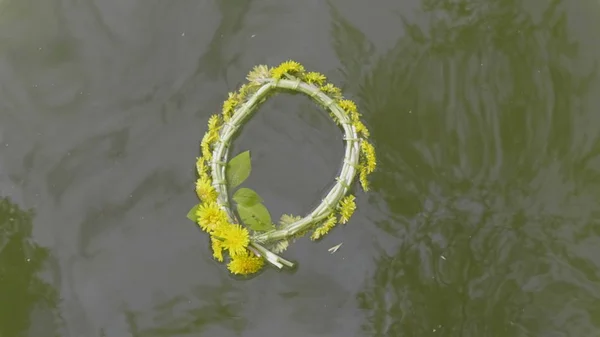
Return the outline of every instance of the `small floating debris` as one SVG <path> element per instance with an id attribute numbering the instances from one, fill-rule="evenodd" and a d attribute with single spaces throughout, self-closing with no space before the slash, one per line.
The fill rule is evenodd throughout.
<path id="1" fill-rule="evenodd" d="M 336 252 L 341 246 L 344 243 L 341 243 L 328 249 L 328 251 L 332 254 Z"/>

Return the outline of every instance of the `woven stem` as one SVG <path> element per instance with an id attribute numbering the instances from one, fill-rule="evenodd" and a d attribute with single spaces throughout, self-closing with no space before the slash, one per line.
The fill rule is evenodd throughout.
<path id="1" fill-rule="evenodd" d="M 340 122 L 344 131 L 344 136 L 346 144 L 345 153 L 341 170 L 339 177 L 334 186 L 318 206 L 307 216 L 291 224 L 285 228 L 264 233 L 253 236 L 253 240 L 264 244 L 286 239 L 299 233 L 309 229 L 315 224 L 329 216 L 342 198 L 346 195 L 348 191 L 346 186 L 352 186 L 358 164 L 360 150 L 357 133 L 351 123 L 351 120 L 341 107 L 335 103 L 335 101 L 322 92 L 316 87 L 306 83 L 293 80 L 283 80 L 275 81 L 273 80 L 267 83 L 274 83 L 276 87 L 284 89 L 289 89 L 305 93 L 322 105 L 330 109 Z"/>
<path id="2" fill-rule="evenodd" d="M 319 205 L 305 217 L 283 228 L 251 236 L 251 247 L 258 253 L 266 258 L 268 262 L 279 268 L 284 266 L 292 267 L 293 263 L 271 252 L 262 245 L 290 238 L 310 228 L 330 215 L 343 197 L 349 192 L 348 188 L 352 185 L 358 164 L 360 149 L 358 136 L 355 129 L 352 125 L 349 117 L 341 107 L 331 98 L 319 90 L 316 86 L 294 79 L 264 79 L 261 87 L 243 104 L 237 109 L 232 117 L 221 129 L 219 139 L 213 152 L 213 158 L 211 165 L 214 179 L 213 184 L 218 194 L 217 202 L 226 212 L 230 221 L 238 223 L 234 213 L 230 206 L 226 182 L 226 165 L 228 158 L 228 151 L 234 135 L 242 124 L 245 119 L 250 116 L 260 102 L 275 88 L 288 89 L 304 93 L 331 111 L 339 121 L 343 129 L 346 145 L 342 168 L 335 184 Z"/>

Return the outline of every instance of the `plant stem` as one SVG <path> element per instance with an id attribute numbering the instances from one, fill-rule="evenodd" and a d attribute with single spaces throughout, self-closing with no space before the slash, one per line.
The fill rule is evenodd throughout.
<path id="1" fill-rule="evenodd" d="M 260 102 L 272 91 L 276 89 L 288 89 L 306 94 L 333 113 L 340 123 L 343 129 L 346 144 L 343 162 L 340 174 L 335 184 L 319 205 L 305 217 L 284 228 L 256 235 L 251 238 L 251 246 L 271 263 L 279 268 L 284 266 L 293 267 L 293 263 L 284 259 L 265 248 L 261 245 L 287 239 L 307 230 L 330 215 L 341 199 L 345 196 L 355 177 L 358 165 L 360 149 L 358 136 L 350 118 L 342 108 L 331 98 L 321 91 L 314 85 L 303 82 L 298 79 L 284 79 L 276 80 L 269 78 L 262 80 L 262 86 L 244 103 L 237 109 L 232 117 L 221 129 L 219 140 L 213 152 L 213 160 L 211 164 L 214 179 L 213 184 L 218 193 L 218 203 L 227 213 L 231 221 L 235 221 L 234 213 L 229 204 L 226 181 L 226 164 L 228 157 L 228 152 L 233 136 L 238 130 L 245 119 L 250 116 Z"/>

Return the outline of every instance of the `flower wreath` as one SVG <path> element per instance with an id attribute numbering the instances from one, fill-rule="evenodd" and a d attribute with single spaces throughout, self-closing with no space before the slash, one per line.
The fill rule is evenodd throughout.
<path id="1" fill-rule="evenodd" d="M 355 197 L 349 192 L 357 174 L 364 191 L 369 191 L 367 176 L 375 170 L 376 162 L 374 147 L 368 140 L 370 132 L 361 121 L 355 103 L 343 97 L 340 89 L 327 82 L 325 76 L 316 72 L 306 72 L 302 65 L 294 61 L 286 61 L 273 69 L 263 65 L 256 66 L 247 76 L 249 82 L 241 87 L 238 92 L 230 93 L 222 108 L 222 113 L 211 116 L 208 122 L 208 129 L 201 142 L 201 157 L 197 158 L 196 167 L 199 176 L 196 183 L 196 192 L 201 202 L 190 210 L 188 217 L 210 235 L 213 257 L 220 262 L 224 262 L 224 252 L 228 252 L 229 257 L 228 268 L 231 273 L 245 275 L 258 272 L 264 265 L 265 260 L 278 268 L 293 267 L 293 263 L 277 255 L 287 248 L 290 241 L 312 231 L 311 240 L 318 240 L 326 234 L 338 223 L 346 224 L 355 210 Z M 235 134 L 259 104 L 276 92 L 284 90 L 304 93 L 328 110 L 334 122 L 343 129 L 346 146 L 342 167 L 334 185 L 319 205 L 305 217 L 282 215 L 278 227 L 272 223 L 269 213 L 256 192 L 248 188 L 239 188 L 231 198 L 236 202 L 237 215 L 230 205 L 228 192 L 242 183 L 251 174 L 250 151 L 242 152 L 227 163 L 229 147 Z"/>

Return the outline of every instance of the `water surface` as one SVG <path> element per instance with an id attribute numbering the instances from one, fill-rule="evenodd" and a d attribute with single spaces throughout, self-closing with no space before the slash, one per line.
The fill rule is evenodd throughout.
<path id="1" fill-rule="evenodd" d="M 0 336 L 115 336 L 150 337 L 203 336 L 548 336 L 597 336 L 600 332 L 600 60 L 600 3 L 592 1 L 500 0 L 472 1 L 184 1 L 3 0 L 0 12 Z M 207 237 L 184 216 L 194 203 L 194 164 L 207 120 L 255 64 L 275 65 L 290 58 L 327 75 L 362 111 L 380 158 L 371 193 L 357 193 L 358 211 L 350 222 L 319 242 L 298 241 L 284 255 L 301 266 L 294 274 L 269 270 L 247 282 L 231 278 L 224 266 L 212 261 Z M 305 97 L 280 95 L 264 105 L 235 142 L 234 152 L 252 150 L 254 170 L 247 184 L 263 196 L 275 219 L 284 213 L 303 214 L 318 202 L 337 174 L 343 150 L 342 133 Z M 334 255 L 327 249 L 344 242 Z"/>

